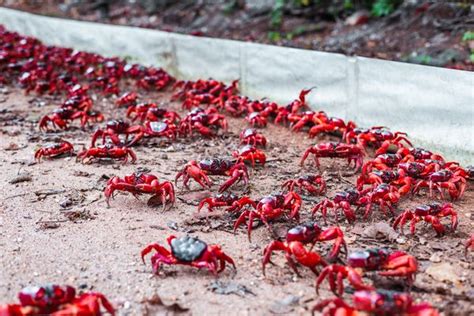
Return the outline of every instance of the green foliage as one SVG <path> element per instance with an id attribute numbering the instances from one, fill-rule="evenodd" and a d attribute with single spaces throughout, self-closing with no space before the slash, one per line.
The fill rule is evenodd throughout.
<path id="1" fill-rule="evenodd" d="M 470 41 L 474 40 L 474 31 L 467 31 L 463 34 L 462 41 Z"/>
<path id="2" fill-rule="evenodd" d="M 470 54 L 470 61 L 474 63 L 474 52 Z"/>
<path id="3" fill-rule="evenodd" d="M 390 14 L 395 10 L 396 6 L 399 2 L 395 0 L 375 0 L 373 4 L 372 5 L 372 10 L 371 8 L 372 15 L 378 17 L 385 16 Z"/>
<path id="4" fill-rule="evenodd" d="M 272 28 L 278 28 L 281 26 L 283 17 L 283 13 L 286 0 L 275 0 L 275 2 L 272 10 L 271 15 L 270 23 Z"/>
<path id="5" fill-rule="evenodd" d="M 268 39 L 272 42 L 276 42 L 280 41 L 282 37 L 280 32 L 270 31 L 267 36 L 268 36 Z"/>

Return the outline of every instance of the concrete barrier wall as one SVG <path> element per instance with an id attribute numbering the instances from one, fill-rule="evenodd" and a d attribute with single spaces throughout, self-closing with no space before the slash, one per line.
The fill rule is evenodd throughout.
<path id="1" fill-rule="evenodd" d="M 315 110 L 324 110 L 330 114 L 354 121 L 360 126 L 384 125 L 393 129 L 407 132 L 416 145 L 443 153 L 449 160 L 457 160 L 466 164 L 474 164 L 474 73 L 356 57 L 347 57 L 343 55 L 226 40 L 204 38 L 123 26 L 116 26 L 38 16 L 0 7 L 0 23 L 9 29 L 38 38 L 48 44 L 59 45 L 98 53 L 108 56 L 130 57 L 135 62 L 163 67 L 173 75 L 183 79 L 212 78 L 229 82 L 239 77 L 242 94 L 255 98 L 265 97 L 284 104 L 294 99 L 302 88 L 317 87 L 308 99 L 310 104 Z"/>

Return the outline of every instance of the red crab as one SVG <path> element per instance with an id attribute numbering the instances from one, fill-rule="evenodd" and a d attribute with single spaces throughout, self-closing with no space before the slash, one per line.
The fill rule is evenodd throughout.
<path id="1" fill-rule="evenodd" d="M 349 189 L 345 191 L 337 192 L 335 196 L 332 200 L 328 199 L 325 199 L 314 206 L 312 210 L 312 216 L 320 210 L 325 223 L 326 223 L 327 213 L 327 209 L 329 208 L 333 209 L 336 215 L 336 221 L 338 221 L 338 215 L 337 210 L 341 209 L 349 223 L 354 222 L 356 218 L 355 213 L 351 206 L 354 205 L 359 205 L 360 192 L 354 189 Z"/>
<path id="2" fill-rule="evenodd" d="M 114 146 L 110 144 L 105 144 L 107 145 L 103 145 L 96 147 L 92 147 L 77 154 L 77 158 L 82 160 L 83 163 L 87 158 L 96 158 L 100 159 L 105 158 L 115 159 L 119 159 L 123 160 L 123 164 L 127 164 L 129 155 L 131 159 L 131 163 L 134 163 L 137 159 L 136 155 L 133 150 L 127 147 L 122 147 Z"/>
<path id="3" fill-rule="evenodd" d="M 129 107 L 127 113 L 127 117 L 131 118 L 133 122 L 139 119 L 141 122 L 148 121 L 153 121 L 153 122 L 165 119 L 173 123 L 178 122 L 181 120 L 180 116 L 176 112 L 167 110 L 159 107 L 153 103 L 142 103 L 135 106 Z"/>
<path id="4" fill-rule="evenodd" d="M 224 110 L 232 116 L 236 117 L 240 117 L 241 116 L 246 112 L 248 99 L 249 98 L 237 95 L 233 95 L 228 98 L 225 102 L 223 108 L 224 106 Z"/>
<path id="5" fill-rule="evenodd" d="M 77 111 L 66 108 L 59 108 L 55 109 L 51 115 L 46 115 L 40 120 L 39 125 L 40 130 L 49 131 L 48 122 L 52 122 L 54 128 L 67 129 L 70 121 L 77 119 L 81 119 L 81 127 L 84 128 L 87 123 L 91 120 L 95 122 L 101 122 L 104 120 L 104 116 L 100 112 L 94 111 Z"/>
<path id="6" fill-rule="evenodd" d="M 299 188 L 301 192 L 302 191 L 306 190 L 312 195 L 319 195 L 323 194 L 326 190 L 326 182 L 321 175 L 305 175 L 295 179 L 290 179 L 283 183 L 282 188 L 287 188 L 288 191 L 294 191 L 295 186 Z"/>
<path id="7" fill-rule="evenodd" d="M 354 129 L 356 126 L 354 122 L 350 121 L 346 123 L 345 121 L 339 118 L 333 117 L 316 116 L 312 119 L 315 121 L 316 125 L 312 127 L 309 131 L 309 137 L 312 138 L 322 133 L 330 133 L 338 132 L 342 135 L 340 136 L 345 135 L 346 131 Z"/>
<path id="8" fill-rule="evenodd" d="M 259 133 L 254 129 L 250 128 L 247 128 L 240 133 L 240 136 L 241 144 L 266 147 L 267 140 L 266 140 L 265 136 Z"/>
<path id="9" fill-rule="evenodd" d="M 284 242 L 278 241 L 273 241 L 265 248 L 262 263 L 263 274 L 265 275 L 265 267 L 271 260 L 271 256 L 274 251 L 283 251 L 287 253 L 286 258 L 288 263 L 293 270 L 298 274 L 293 258 L 302 265 L 308 267 L 317 274 L 316 266 L 320 264 L 326 266 L 326 262 L 317 253 L 309 251 L 304 247 L 307 243 L 313 245 L 317 242 L 321 242 L 335 240 L 329 259 L 333 260 L 338 257 L 342 245 L 347 253 L 347 249 L 342 230 L 337 227 L 333 227 L 323 230 L 315 223 L 307 223 L 295 227 L 289 230 L 286 236 L 286 240 Z"/>
<path id="10" fill-rule="evenodd" d="M 299 220 L 299 211 L 301 207 L 302 201 L 301 197 L 296 192 L 290 192 L 285 195 L 278 193 L 262 198 L 257 205 L 256 209 L 251 210 L 249 209 L 244 210 L 234 224 L 234 231 L 247 220 L 248 226 L 248 237 L 250 241 L 253 222 L 255 218 L 259 219 L 266 225 L 269 230 L 271 230 L 269 223 L 269 221 L 277 219 L 284 215 L 288 215 L 288 218 Z M 286 214 L 288 210 L 290 214 Z"/>
<path id="11" fill-rule="evenodd" d="M 38 161 L 38 163 L 41 159 L 41 157 L 45 156 L 50 158 L 54 158 L 64 154 L 68 154 L 71 155 L 74 151 L 73 145 L 70 143 L 66 141 L 61 141 L 63 142 L 59 143 L 52 144 L 42 147 L 35 152 L 35 157 Z"/>
<path id="12" fill-rule="evenodd" d="M 472 252 L 474 249 L 474 232 L 467 241 L 466 239 L 465 245 L 464 243 L 465 249 L 465 256 L 467 256 L 467 251 L 470 249 Z"/>
<path id="13" fill-rule="evenodd" d="M 255 163 L 257 162 L 263 166 L 265 166 L 264 165 L 266 161 L 266 157 L 265 153 L 251 145 L 245 145 L 238 150 L 233 152 L 232 156 L 236 158 L 239 162 L 243 162 L 250 161 L 253 167 L 255 167 Z"/>
<path id="14" fill-rule="evenodd" d="M 120 107 L 127 107 L 134 106 L 137 104 L 138 96 L 136 92 L 129 92 L 125 93 L 116 100 L 116 105 Z"/>
<path id="15" fill-rule="evenodd" d="M 445 161 L 445 160 L 441 155 L 432 153 L 432 152 L 422 148 L 400 148 L 396 153 L 404 157 L 403 160 L 405 161 L 426 160 L 428 159 L 440 161 Z"/>
<path id="16" fill-rule="evenodd" d="M 392 168 L 397 167 L 400 162 L 401 162 L 403 158 L 404 157 L 398 154 L 393 154 L 387 153 L 385 154 L 378 155 L 372 160 L 370 160 L 366 162 L 363 166 L 361 171 L 362 175 L 365 175 L 372 171 L 374 168 L 378 170 L 384 170 Z"/>
<path id="17" fill-rule="evenodd" d="M 85 112 L 91 111 L 93 104 L 93 102 L 91 98 L 87 95 L 73 95 L 69 97 L 62 103 L 61 108 L 64 108 L 76 111 L 87 111 Z"/>
<path id="18" fill-rule="evenodd" d="M 135 126 L 130 126 L 130 124 L 122 120 L 111 120 L 106 123 L 106 129 L 97 129 L 94 133 L 92 137 L 91 143 L 91 147 L 95 147 L 96 142 L 97 138 L 102 137 L 103 144 L 105 144 L 105 140 L 108 136 L 112 142 L 116 145 L 123 145 L 119 137 L 120 133 L 121 134 L 125 135 L 125 142 L 129 141 L 128 140 L 128 136 L 132 134 L 139 134 L 142 130 L 142 126 L 137 125 Z"/>
<path id="19" fill-rule="evenodd" d="M 361 192 L 361 197 L 358 202 L 359 204 L 366 205 L 366 210 L 364 214 L 364 220 L 368 217 L 371 211 L 373 203 L 375 203 L 379 205 L 381 211 L 386 215 L 385 208 L 387 208 L 393 215 L 393 204 L 397 204 L 400 198 L 400 193 L 398 192 L 398 188 L 389 184 L 383 183 L 371 189 L 368 189 Z"/>
<path id="20" fill-rule="evenodd" d="M 412 146 L 411 142 L 406 138 L 406 133 L 397 132 L 393 133 L 386 128 L 381 126 L 377 126 L 369 129 L 355 128 L 347 132 L 345 136 L 346 142 L 351 143 L 355 140 L 359 144 L 364 147 L 372 144 L 377 148 L 376 155 L 382 154 L 387 152 L 388 148 L 392 145 L 394 145 L 402 149 L 407 148 L 401 143 L 404 142 L 410 146 Z"/>
<path id="21" fill-rule="evenodd" d="M 414 211 L 406 210 L 396 218 L 392 228 L 397 229 L 399 224 L 403 234 L 403 228 L 405 224 L 409 221 L 411 222 L 410 229 L 412 236 L 415 232 L 415 227 L 418 222 L 423 221 L 430 223 L 438 235 L 444 234 L 445 230 L 444 226 L 441 224 L 440 220 L 441 218 L 451 216 L 451 228 L 454 232 L 458 223 L 457 217 L 457 213 L 454 209 L 451 203 L 446 203 L 442 204 L 434 202 L 429 204 L 417 206 Z"/>
<path id="22" fill-rule="evenodd" d="M 103 306 L 106 311 L 112 315 L 115 315 L 115 311 L 113 306 L 111 304 L 103 294 L 99 293 L 90 292 L 81 295 L 72 300 L 72 302 L 61 306 L 61 309 L 51 315 L 54 316 L 72 316 L 101 315 L 101 306 Z"/>
<path id="23" fill-rule="evenodd" d="M 306 95 L 307 95 L 315 88 L 313 87 L 310 88 L 301 90 L 299 95 L 298 98 L 299 99 L 296 99 L 289 104 L 288 103 L 287 107 L 291 113 L 297 113 L 298 111 L 306 106 L 307 106 L 306 101 Z"/>
<path id="24" fill-rule="evenodd" d="M 154 196 L 161 196 L 161 201 L 164 209 L 167 202 L 170 202 L 172 206 L 175 201 L 175 194 L 173 185 L 170 181 L 159 182 L 157 177 L 151 174 L 139 173 L 133 173 L 132 175 L 126 176 L 123 179 L 116 176 L 108 180 L 104 193 L 106 199 L 107 205 L 109 205 L 109 201 L 115 191 L 124 191 L 132 193 L 135 197 L 142 194 L 151 194 Z"/>
<path id="25" fill-rule="evenodd" d="M 198 207 L 198 213 L 207 203 L 208 207 L 208 211 L 211 212 L 215 210 L 213 208 L 226 206 L 230 208 L 226 209 L 231 212 L 235 209 L 240 209 L 249 204 L 256 208 L 256 203 L 248 197 L 245 196 L 240 199 L 239 200 L 238 196 L 232 193 L 225 192 L 215 195 L 214 197 L 210 197 L 203 199 L 200 203 Z"/>
<path id="26" fill-rule="evenodd" d="M 101 306 L 112 315 L 116 314 L 114 308 L 102 293 L 95 293 L 91 292 L 76 296 L 76 290 L 70 286 L 63 286 L 52 284 L 44 286 L 34 286 L 25 288 L 17 295 L 21 304 L 16 304 L 0 305 L 0 315 L 10 316 L 14 316 L 52 315 L 56 316 L 75 315 L 101 315 Z"/>
<path id="27" fill-rule="evenodd" d="M 317 279 L 316 284 L 316 290 L 318 293 L 320 284 L 328 277 L 330 288 L 335 294 L 342 295 L 343 291 L 343 279 L 347 278 L 350 284 L 357 290 L 374 290 L 373 286 L 370 286 L 363 283 L 362 278 L 363 271 L 380 271 L 378 274 L 382 276 L 397 277 L 402 277 L 406 278 L 409 285 L 413 284 L 418 267 L 417 261 L 413 256 L 409 255 L 402 251 L 391 251 L 385 248 L 375 248 L 367 250 L 356 251 L 349 254 L 348 259 L 348 266 L 335 264 L 325 267 Z"/>
<path id="28" fill-rule="evenodd" d="M 141 129 L 141 131 L 136 134 L 132 141 L 128 142 L 128 146 L 133 146 L 137 143 L 144 137 L 166 137 L 171 140 L 175 140 L 177 136 L 178 131 L 177 126 L 170 121 L 165 120 L 160 122 L 152 121 L 153 122 L 147 121 Z"/>
<path id="29" fill-rule="evenodd" d="M 196 108 L 187 114 L 181 121 L 179 127 L 180 133 L 185 136 L 192 135 L 194 130 L 200 134 L 205 137 L 211 137 L 215 135 L 214 128 L 221 128 L 225 131 L 227 131 L 228 125 L 227 121 L 224 116 L 218 113 L 216 108 L 212 107 L 205 110 L 200 108 Z"/>
<path id="30" fill-rule="evenodd" d="M 249 122 L 249 124 L 255 127 L 266 127 L 267 123 L 267 120 L 265 116 L 260 112 L 252 112 L 248 114 L 245 119 Z"/>
<path id="31" fill-rule="evenodd" d="M 167 241 L 171 249 L 171 252 L 157 243 L 151 244 L 146 247 L 141 251 L 141 256 L 144 263 L 145 256 L 155 249 L 156 253 L 151 256 L 151 262 L 154 273 L 158 274 L 161 264 L 175 265 L 176 264 L 187 265 L 201 269 L 202 268 L 206 268 L 215 275 L 221 272 L 225 269 L 227 263 L 231 264 L 235 270 L 235 265 L 233 259 L 224 253 L 219 245 L 208 245 L 203 241 L 197 238 L 186 236 L 178 238 L 174 236 L 168 236 Z"/>
<path id="32" fill-rule="evenodd" d="M 184 168 L 176 175 L 175 182 L 176 183 L 180 177 L 183 177 L 183 183 L 186 188 L 189 189 L 188 182 L 191 177 L 204 188 L 210 188 L 211 182 L 207 175 L 220 175 L 231 176 L 219 189 L 219 193 L 227 190 L 230 186 L 243 180 L 246 186 L 249 182 L 247 167 L 242 163 L 225 159 L 211 158 L 213 159 L 205 159 L 200 161 L 199 163 L 193 160 L 186 164 Z"/>
<path id="33" fill-rule="evenodd" d="M 362 190 L 365 184 L 370 184 L 374 186 L 384 183 L 389 184 L 396 186 L 400 186 L 398 192 L 401 196 L 405 195 L 411 191 L 413 180 L 410 176 L 405 176 L 403 172 L 399 172 L 395 170 L 386 169 L 384 170 L 374 170 L 367 174 L 362 174 L 358 177 L 357 182 L 357 189 Z"/>
<path id="34" fill-rule="evenodd" d="M 309 147 L 305 152 L 301 160 L 300 164 L 303 166 L 306 159 L 308 158 L 309 154 L 313 154 L 316 165 L 318 168 L 320 167 L 319 158 L 325 157 L 330 158 L 347 158 L 350 165 L 351 161 L 354 161 L 356 169 L 359 170 L 363 163 L 364 153 L 362 149 L 356 145 L 332 142 L 328 142 L 326 143 L 320 143 L 316 145 Z"/>
<path id="35" fill-rule="evenodd" d="M 413 193 L 415 194 L 423 187 L 428 187 L 429 191 L 430 197 L 433 197 L 433 188 L 438 190 L 442 198 L 444 198 L 443 189 L 447 189 L 452 201 L 461 198 L 464 193 L 466 186 L 466 179 L 460 170 L 455 172 L 448 169 L 444 169 L 432 173 L 428 176 L 426 180 L 421 180 L 414 186 Z"/>
<path id="36" fill-rule="evenodd" d="M 387 315 L 412 316 L 439 316 L 438 311 L 426 302 L 415 304 L 412 297 L 406 293 L 384 290 L 371 291 L 363 290 L 357 291 L 352 295 L 353 306 L 348 305 L 343 299 L 337 297 L 335 298 L 323 300 L 314 307 L 313 310 L 322 310 L 322 316 L 350 316 L 374 315 L 378 316 Z"/>
<path id="37" fill-rule="evenodd" d="M 327 115 L 323 112 L 305 111 L 306 112 L 296 113 L 291 113 L 287 116 L 287 120 L 291 123 L 291 127 L 292 131 L 298 132 L 305 127 L 307 127 L 312 128 L 315 124 L 315 117 L 317 117 L 320 115 Z"/>

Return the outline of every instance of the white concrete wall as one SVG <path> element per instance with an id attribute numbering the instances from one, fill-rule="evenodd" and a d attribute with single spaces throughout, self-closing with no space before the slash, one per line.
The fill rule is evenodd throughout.
<path id="1" fill-rule="evenodd" d="M 174 75 L 184 79 L 213 78 L 229 82 L 239 77 L 242 93 L 254 98 L 265 97 L 284 104 L 294 99 L 302 88 L 317 87 L 308 99 L 313 109 L 324 110 L 330 114 L 352 120 L 361 126 L 383 125 L 395 130 L 406 131 L 416 145 L 442 153 L 449 159 L 474 164 L 474 73 L 356 57 L 347 57 L 343 55 L 241 42 L 197 37 L 130 27 L 106 25 L 38 16 L 12 10 L 0 8 L 0 23 L 12 30 L 39 38 L 46 43 L 95 52 L 108 56 L 132 57 L 134 61 L 149 65 L 161 66 Z"/>

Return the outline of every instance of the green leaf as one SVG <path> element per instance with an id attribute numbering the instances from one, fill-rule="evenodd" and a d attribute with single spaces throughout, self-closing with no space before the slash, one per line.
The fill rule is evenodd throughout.
<path id="1" fill-rule="evenodd" d="M 395 7 L 396 1 L 392 0 L 377 0 L 373 3 L 372 10 L 372 15 L 378 17 L 385 16 L 391 14 L 395 9 Z"/>
<path id="2" fill-rule="evenodd" d="M 474 63 L 474 53 L 471 53 L 470 56 L 470 61 Z"/>
<path id="3" fill-rule="evenodd" d="M 470 41 L 474 40 L 474 31 L 468 31 L 463 34 L 462 41 Z"/>
<path id="4" fill-rule="evenodd" d="M 277 42 L 281 40 L 281 33 L 279 32 L 272 31 L 268 32 L 268 39 L 272 42 Z"/>
<path id="5" fill-rule="evenodd" d="M 285 2 L 285 0 L 275 0 L 275 1 L 271 14 L 270 23 L 272 28 L 278 28 L 281 26 L 283 18 L 283 13 Z"/>

